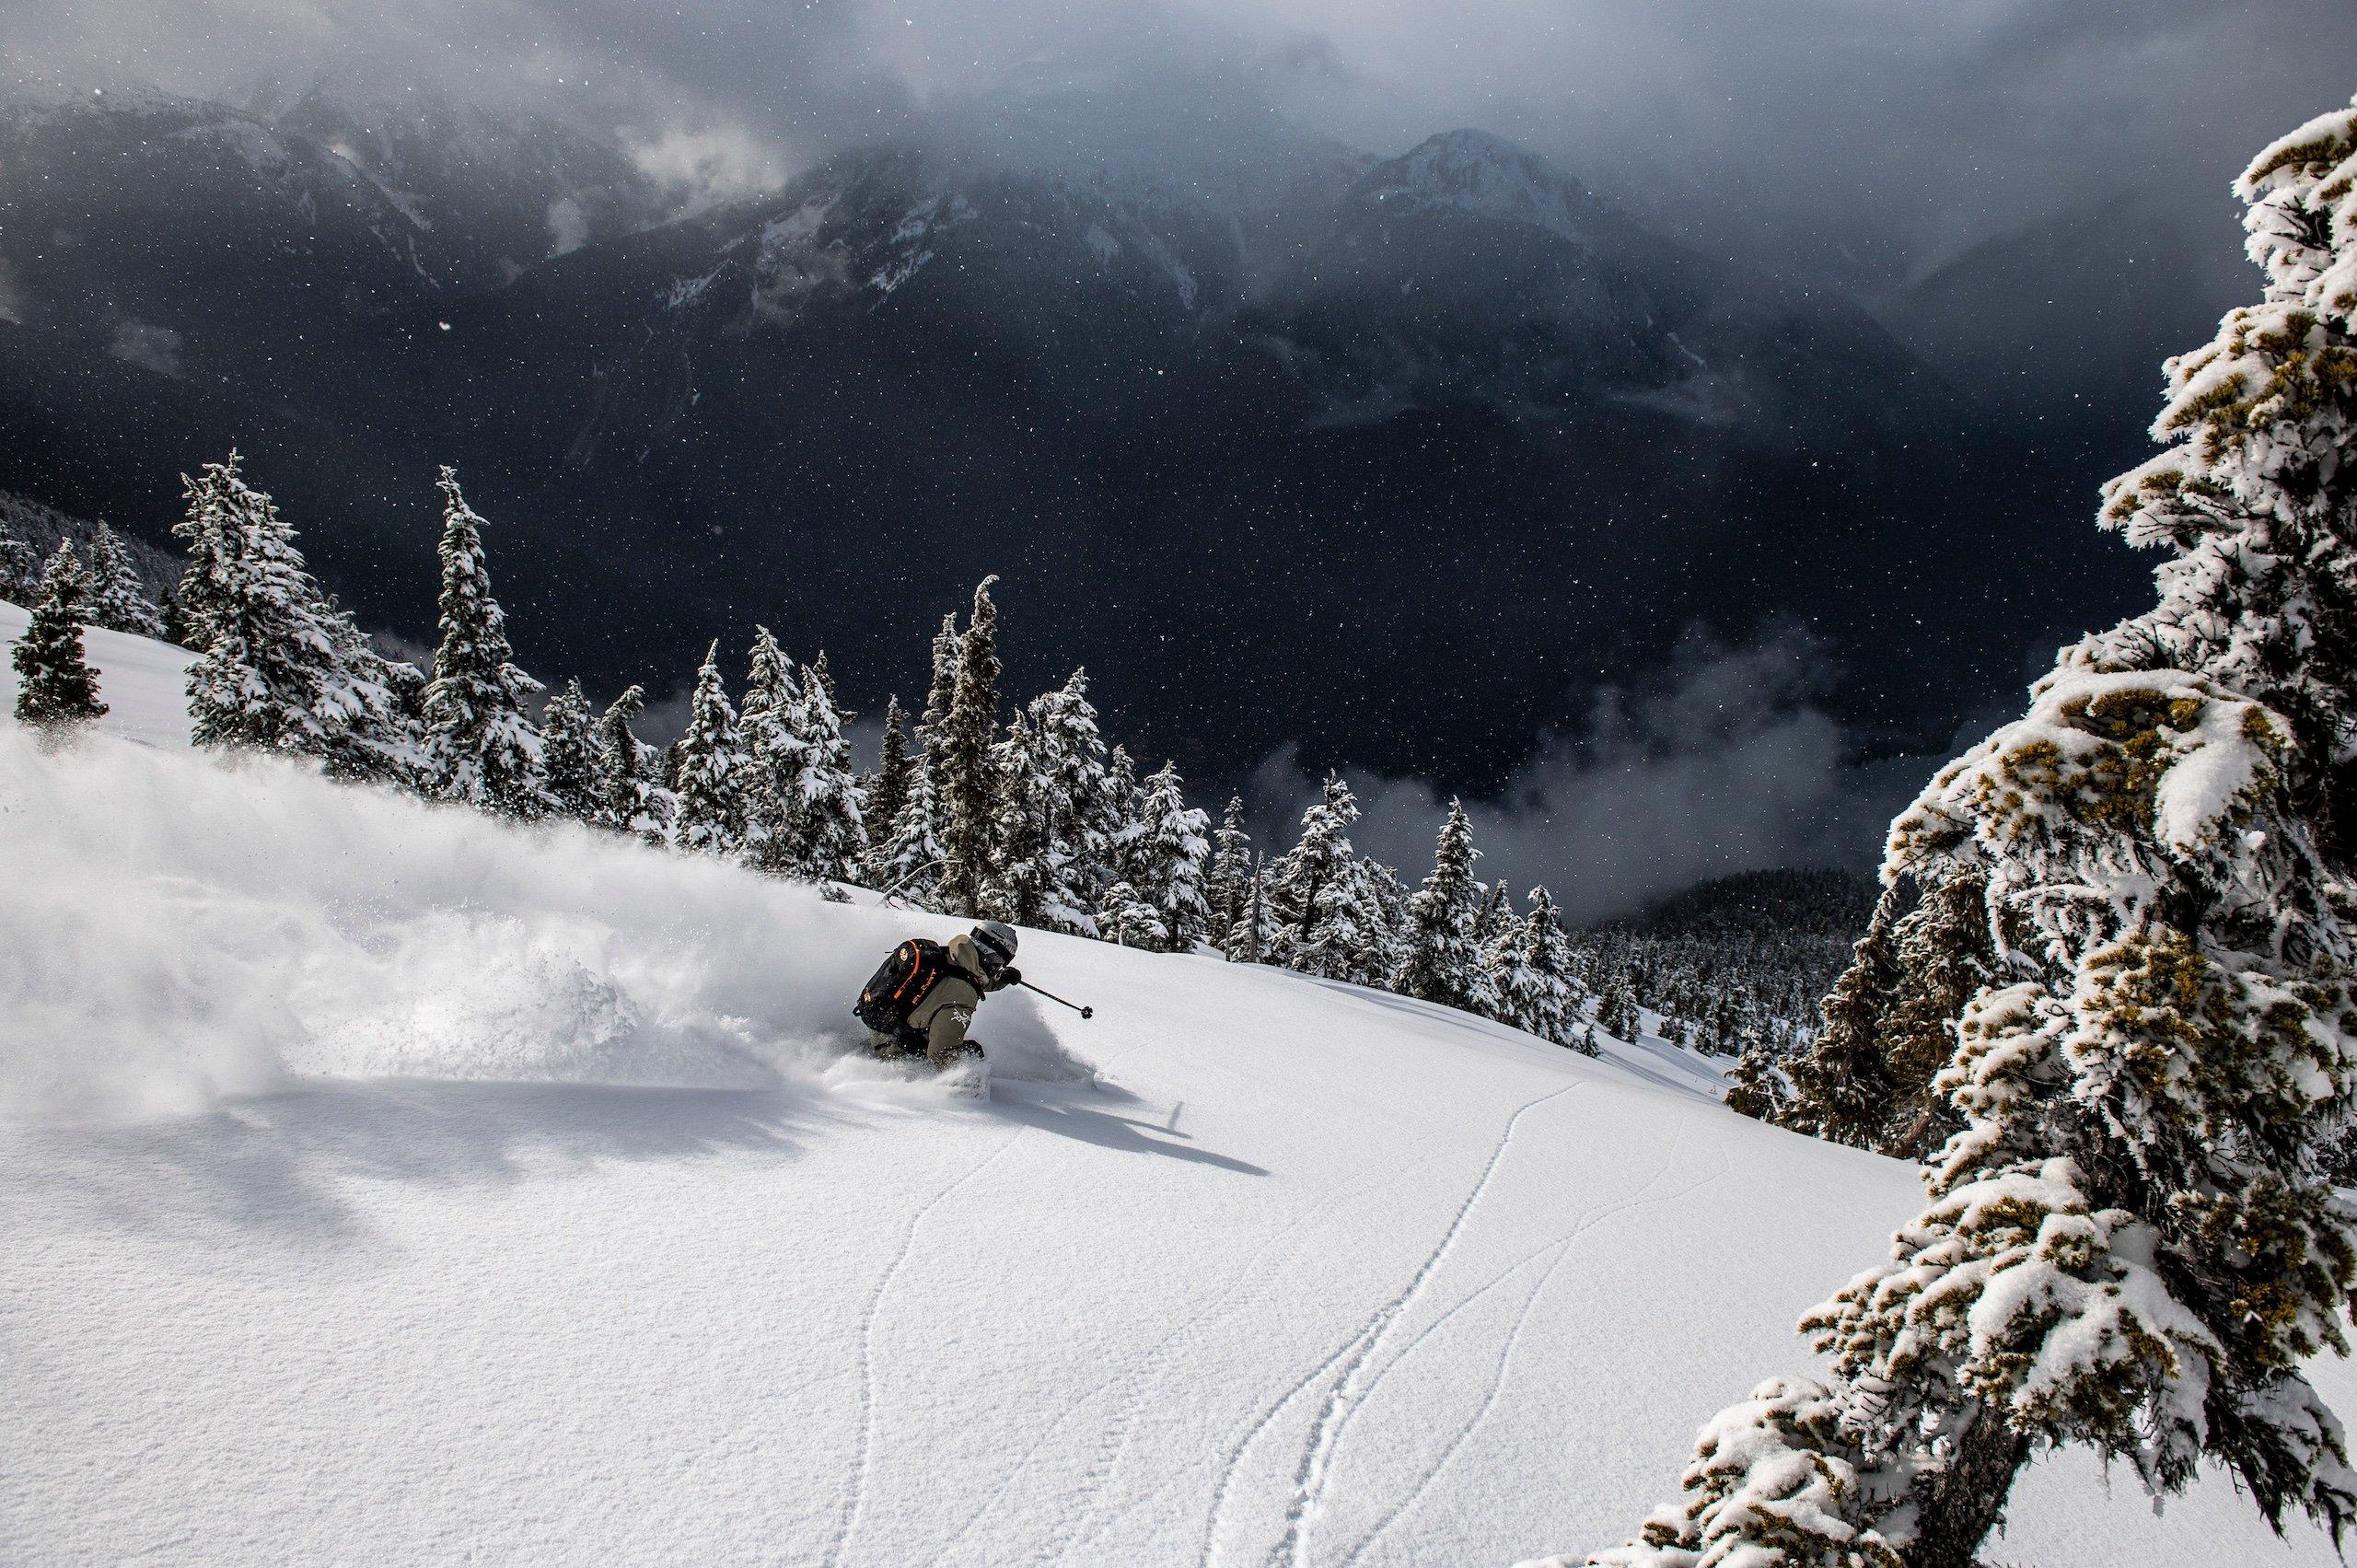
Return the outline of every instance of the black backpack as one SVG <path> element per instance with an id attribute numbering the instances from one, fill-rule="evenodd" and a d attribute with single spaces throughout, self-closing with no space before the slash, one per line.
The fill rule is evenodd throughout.
<path id="1" fill-rule="evenodd" d="M 882 963 L 863 990 L 853 1010 L 856 1018 L 872 1030 L 886 1035 L 897 1034 L 944 976 L 955 970 L 942 944 L 915 937 L 900 943 Z"/>

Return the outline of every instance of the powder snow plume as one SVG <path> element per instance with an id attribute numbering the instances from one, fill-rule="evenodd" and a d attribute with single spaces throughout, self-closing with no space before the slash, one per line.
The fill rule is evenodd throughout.
<path id="1" fill-rule="evenodd" d="M 405 1077 L 744 1087 L 872 1075 L 847 1005 L 882 952 L 924 917 L 823 904 L 812 891 L 563 825 L 519 830 L 466 812 L 330 782 L 273 759 L 226 761 L 94 736 L 53 756 L 14 729 L 0 733 L 0 854 L 15 886 L 0 906 L 0 1112 L 18 1117 L 110 1119 L 193 1112 L 300 1077 Z M 1086 1075 L 1055 1050 L 1027 1000 L 998 1008 L 1004 1070 L 1038 1076 Z"/>

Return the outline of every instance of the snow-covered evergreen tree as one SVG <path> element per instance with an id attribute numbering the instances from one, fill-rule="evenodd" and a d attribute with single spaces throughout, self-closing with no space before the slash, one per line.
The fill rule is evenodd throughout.
<path id="1" fill-rule="evenodd" d="M 1471 872 L 1479 853 L 1472 847 L 1470 825 L 1458 801 L 1452 799 L 1449 813 L 1437 836 L 1434 868 L 1410 901 L 1404 956 L 1391 978 L 1391 989 L 1416 998 L 1484 1015 L 1498 1005 L 1485 966 L 1479 935 L 1485 903 Z"/>
<path id="2" fill-rule="evenodd" d="M 1725 1076 L 1724 1103 L 1729 1109 L 1757 1120 L 1786 1123 L 1793 1097 L 1782 1055 L 1763 1042 L 1760 1046 L 1744 1051 Z"/>
<path id="3" fill-rule="evenodd" d="M 1614 974 L 1600 993 L 1595 1017 L 1597 1026 L 1614 1039 L 1634 1043 L 1643 1029 L 1635 983 L 1628 971 L 1622 970 Z"/>
<path id="4" fill-rule="evenodd" d="M 408 779 L 418 764 L 417 739 L 395 689 L 396 673 L 312 581 L 288 526 L 269 495 L 244 483 L 238 452 L 225 462 L 204 465 L 196 478 L 184 480 L 190 508 L 174 530 L 188 545 L 189 563 L 180 593 L 187 632 L 198 656 L 191 666 L 187 688 L 192 737 L 199 745 L 249 747 L 319 757 L 333 773 L 349 777 Z"/>
<path id="5" fill-rule="evenodd" d="M 1485 954 L 1519 928 L 1520 922 L 1514 909 L 1508 883 L 1502 877 L 1484 891 L 1477 883 L 1476 891 L 1480 894 L 1480 912 L 1474 922 L 1473 933 L 1476 948 Z"/>
<path id="6" fill-rule="evenodd" d="M 1039 919 L 1048 928 L 1096 935 L 1095 912 L 1099 899 L 1115 877 L 1108 858 L 1109 817 L 1105 807 L 1110 793 L 1107 757 L 1085 669 L 1075 669 L 1062 688 L 1034 700 L 1028 708 L 1036 750 L 1040 840 L 1044 846 Z"/>
<path id="7" fill-rule="evenodd" d="M 2043 686 L 2030 714 L 1945 771 L 1893 830 L 1890 869 L 1931 881 L 1963 869 L 1987 876 L 1992 935 L 2008 938 L 2006 970 L 1973 995 L 1938 1088 L 1964 1125 L 1931 1167 L 1931 1204 L 1895 1238 L 1893 1255 L 1806 1319 L 1840 1374 L 1831 1389 L 1793 1384 L 1842 1413 L 1833 1428 L 1779 1429 L 1738 1471 L 1689 1471 L 1689 1504 L 1647 1527 L 1651 1545 L 1612 1562 L 1685 1562 L 1661 1553 L 1755 1546 L 1785 1525 L 1734 1504 L 1771 1467 L 1846 1467 L 1857 1483 L 1780 1562 L 1817 1562 L 1828 1540 L 1878 1540 L 1906 1562 L 1968 1562 L 2034 1443 L 2084 1443 L 2128 1461 L 2156 1493 L 2183 1487 L 2205 1454 L 2232 1467 L 2270 1519 L 2296 1507 L 2335 1526 L 2357 1508 L 2338 1426 L 2297 1370 L 2303 1359 L 2340 1343 L 2336 1316 L 2357 1268 L 2357 1239 L 2323 1169 L 2324 1134 L 2346 1124 L 2357 1045 L 2350 1033 L 2350 943 L 2285 776 L 2293 749 L 2281 716 L 2186 672 L 2088 672 L 2066 667 Z"/>
<path id="8" fill-rule="evenodd" d="M 799 708 L 795 716 L 803 742 L 795 810 L 795 857 L 800 875 L 819 882 L 854 881 L 860 877 L 869 845 L 860 808 L 860 786 L 821 653 L 819 661 L 804 668 Z"/>
<path id="9" fill-rule="evenodd" d="M 1486 1016 L 1513 1027 L 1529 1028 L 1518 1008 L 1524 981 L 1517 972 L 1526 962 L 1527 922 L 1517 918 L 1510 923 L 1482 948 L 1481 959 L 1493 1005 Z"/>
<path id="10" fill-rule="evenodd" d="M 541 782 L 541 736 L 526 713 L 525 703 L 541 685 L 513 664 L 503 611 L 493 594 L 481 536 L 482 520 L 465 501 L 453 468 L 444 466 L 437 482 L 444 499 L 444 528 L 440 541 L 439 643 L 424 701 L 425 761 L 421 780 L 430 793 L 490 812 L 527 819 L 546 814 L 550 805 Z"/>
<path id="11" fill-rule="evenodd" d="M 1040 925 L 1051 871 L 1048 835 L 1049 791 L 1037 733 L 1027 710 L 1013 714 L 993 751 L 995 808 L 992 828 L 993 866 L 982 890 L 982 911 L 991 917 L 1020 925 Z"/>
<path id="12" fill-rule="evenodd" d="M 908 796 L 874 859 L 872 874 L 878 890 L 920 905 L 925 902 L 938 880 L 943 854 L 938 830 L 940 814 L 931 771 L 921 766 L 912 771 Z"/>
<path id="13" fill-rule="evenodd" d="M 1521 962 L 1528 930 L 1527 918 L 1514 909 L 1512 898 L 1503 878 L 1489 890 L 1476 933 L 1487 933 L 1479 939 L 1482 966 L 1490 977 L 1496 1009 L 1489 1016 L 1514 1024 L 1506 996 L 1505 972 Z M 1573 971 L 1572 947 L 1567 934 L 1561 935 L 1566 982 L 1576 992 L 1579 986 Z M 1560 916 L 1550 900 L 1550 915 L 1561 934 Z"/>
<path id="14" fill-rule="evenodd" d="M 1145 831 L 1135 764 L 1125 746 L 1117 743 L 1111 748 L 1104 775 L 1098 807 L 1097 828 L 1103 845 L 1104 877 L 1109 881 L 1125 880 L 1134 883 L 1142 877 L 1135 851 Z"/>
<path id="15" fill-rule="evenodd" d="M 325 759 L 330 770 L 344 776 L 413 786 L 423 765 L 424 696 L 428 678 L 412 664 L 382 656 L 343 610 L 328 599 L 323 623 L 333 641 L 322 710 L 339 715 Z"/>
<path id="16" fill-rule="evenodd" d="M 621 694 L 599 719 L 597 731 L 598 766 L 603 803 L 598 819 L 604 825 L 658 844 L 668 842 L 675 800 L 659 782 L 660 756 L 656 749 L 638 739 L 632 726 L 644 708 L 644 688 L 633 684 Z"/>
<path id="17" fill-rule="evenodd" d="M 1369 987 L 1386 987 L 1400 961 L 1405 912 L 1411 896 L 1391 867 L 1367 857 L 1354 857 L 1342 875 L 1323 889 L 1311 934 L 1310 949 L 1318 956 L 1312 970 L 1327 977 Z"/>
<path id="18" fill-rule="evenodd" d="M 746 865 L 774 875 L 801 875 L 800 785 L 807 767 L 809 745 L 804 732 L 801 685 L 790 658 L 767 627 L 758 627 L 750 651 L 745 698 L 737 726 L 742 777 L 739 793 L 746 823 L 741 853 Z"/>
<path id="19" fill-rule="evenodd" d="M 1244 883 L 1244 890 L 1236 917 L 1230 923 L 1223 950 L 1229 961 L 1257 963 L 1271 961 L 1279 929 L 1265 891 L 1265 858 L 1257 855 Z"/>
<path id="20" fill-rule="evenodd" d="M 731 856 L 741 848 L 745 834 L 744 760 L 738 745 L 737 717 L 728 699 L 718 664 L 719 645 L 715 639 L 699 670 L 686 728 L 673 750 L 672 784 L 679 797 L 672 830 L 673 844 L 686 852 Z"/>
<path id="21" fill-rule="evenodd" d="M 1506 931 L 1497 945 L 1501 960 L 1491 969 L 1496 989 L 1496 1013 L 1502 1019 L 1541 1039 L 1577 1049 L 1585 1021 L 1578 1005 L 1578 988 L 1572 975 L 1569 942 L 1550 896 L 1543 887 L 1532 888 L 1528 913 Z"/>
<path id="22" fill-rule="evenodd" d="M 991 752 L 997 730 L 999 664 L 995 645 L 997 612 L 989 591 L 996 577 L 987 575 L 975 590 L 972 612 L 958 645 L 955 691 L 938 737 L 942 804 L 946 819 L 943 834 L 944 869 L 935 900 L 945 912 L 969 917 L 981 912 L 983 888 L 991 873 L 996 775 Z"/>
<path id="23" fill-rule="evenodd" d="M 877 771 L 865 782 L 861 799 L 861 819 L 869 828 L 871 840 L 879 844 L 888 835 L 908 795 L 911 774 L 919 763 L 905 732 L 907 722 L 895 694 L 888 697 Z"/>
<path id="24" fill-rule="evenodd" d="M 1782 1068 L 1794 1082 L 1791 1095 L 1774 1099 L 1786 1126 L 1858 1146 L 1871 1146 L 1892 1087 L 1880 1045 L 1882 1020 L 1899 982 L 1894 929 L 1905 908 L 1905 888 L 1895 882 L 1885 889 L 1865 930 L 1852 948 L 1852 959 L 1822 1003 L 1822 1026 L 1816 1042 Z M 1768 1068 L 1762 1062 L 1749 1074 L 1757 1080 Z M 1714 1032 L 1727 1032 L 1724 1017 Z"/>
<path id="25" fill-rule="evenodd" d="M 594 714 L 578 679 L 570 679 L 547 705 L 541 720 L 542 781 L 552 815 L 588 823 L 601 818 L 604 797 Z"/>
<path id="26" fill-rule="evenodd" d="M 1305 810 L 1301 838 L 1270 875 L 1267 890 L 1280 923 L 1273 946 L 1274 961 L 1328 978 L 1376 986 L 1387 980 L 1394 963 L 1395 911 L 1387 907 L 1404 902 L 1396 878 L 1387 868 L 1355 854 L 1347 830 L 1359 815 L 1355 798 L 1338 775 L 1329 775 L 1319 801 Z"/>
<path id="27" fill-rule="evenodd" d="M 2340 460 L 2357 415 L 2357 109 L 2316 120 L 2264 153 L 2238 184 L 2267 299 L 2229 316 L 2211 347 L 2170 362 L 2171 399 L 2155 433 L 2186 444 L 2108 487 L 2106 520 L 2169 551 L 2156 609 L 2064 651 L 2025 716 L 1943 771 L 1893 828 L 1885 874 L 1936 889 L 1959 877 L 1980 882 L 1994 970 L 1970 994 L 1935 1089 L 1961 1125 L 1928 1167 L 1928 1206 L 1894 1237 L 1891 1255 L 1804 1320 L 1834 1362 L 1834 1381 L 1779 1380 L 1707 1428 L 1681 1504 L 1649 1520 L 1643 1542 L 1597 1559 L 1614 1564 L 1876 1562 L 1931 1568 L 1970 1562 L 2032 1451 L 2076 1443 L 2126 1461 L 2156 1497 L 2185 1487 L 2205 1458 L 2226 1467 L 2270 1523 L 2303 1512 L 2338 1537 L 2357 1511 L 2342 1430 L 2301 1370 L 2321 1350 L 2345 1350 L 2340 1321 L 2357 1274 L 2357 1217 L 2334 1191 L 2328 1163 L 2357 1095 L 2357 959 L 2345 922 L 2357 482 Z"/>
<path id="28" fill-rule="evenodd" d="M 148 591 L 122 540 L 110 525 L 100 519 L 93 528 L 87 574 L 90 584 L 87 618 L 88 623 L 117 632 L 159 639 L 165 632 L 164 614 Z"/>
<path id="29" fill-rule="evenodd" d="M 1370 857 L 1361 857 L 1360 873 L 1365 882 L 1369 904 L 1377 917 L 1378 944 L 1370 953 L 1370 965 L 1364 983 L 1385 985 L 1406 958 L 1411 922 L 1410 913 L 1413 894 L 1394 867 Z"/>
<path id="30" fill-rule="evenodd" d="M 1136 893 L 1155 908 L 1170 951 L 1190 951 L 1203 938 L 1211 912 L 1204 893 L 1204 877 L 1211 854 L 1207 814 L 1185 804 L 1182 783 L 1172 762 L 1167 761 L 1141 786 L 1141 831 L 1132 854 L 1141 878 L 1134 885 Z"/>
<path id="31" fill-rule="evenodd" d="M 387 700 L 386 721 L 389 732 L 403 738 L 401 743 L 410 761 L 407 776 L 413 782 L 417 766 L 422 765 L 424 692 L 429 680 L 427 674 L 408 661 L 384 658 L 366 644 L 365 636 L 351 627 L 347 619 L 345 628 L 361 645 L 361 648 L 380 683 Z"/>
<path id="32" fill-rule="evenodd" d="M 2342 109 L 2316 118 L 2263 151 L 2235 185 L 2246 204 L 2247 252 L 2265 275 L 2261 302 L 2227 313 L 2211 343 L 2166 363 L 2167 398 L 2152 433 L 2168 450 L 2107 484 L 2102 522 L 2140 546 L 2165 550 L 2154 608 L 2065 651 L 2062 665 L 2102 671 L 2184 668 L 2268 706 L 2288 722 L 2301 758 L 2291 784 L 2331 865 L 2357 864 L 2357 470 L 2344 458 L 2357 439 L 2357 213 L 2349 190 L 2357 110 Z"/>
<path id="33" fill-rule="evenodd" d="M 922 764 L 932 775 L 935 800 L 946 799 L 946 778 L 943 769 L 944 734 L 956 696 L 960 645 L 955 611 L 945 615 L 931 647 L 932 668 L 925 703 L 912 735 Z"/>
<path id="34" fill-rule="evenodd" d="M 1108 891 L 1097 920 L 1104 939 L 1124 946 L 1159 951 L 1169 948 L 1169 931 L 1155 903 L 1126 881 L 1116 882 Z"/>
<path id="35" fill-rule="evenodd" d="M 1268 874 L 1263 891 L 1279 924 L 1268 958 L 1291 968 L 1324 974 L 1329 963 L 1318 946 L 1318 927 L 1335 885 L 1353 877 L 1356 857 L 1347 831 L 1359 814 L 1354 796 L 1338 774 L 1328 774 L 1319 799 L 1304 810 L 1298 842 Z"/>
<path id="36" fill-rule="evenodd" d="M 821 648 L 816 658 L 804 668 L 804 688 L 807 692 L 813 689 L 823 691 L 829 707 L 836 715 L 839 725 L 846 726 L 855 719 L 856 714 L 843 708 L 830 670 L 827 653 Z"/>
<path id="37" fill-rule="evenodd" d="M 1250 839 L 1245 826 L 1245 807 L 1240 796 L 1232 796 L 1225 808 L 1222 824 L 1213 833 L 1213 853 L 1206 885 L 1206 896 L 1211 912 L 1206 936 L 1211 943 L 1225 951 L 1230 928 L 1240 913 L 1252 867 Z"/>
<path id="38" fill-rule="evenodd" d="M 89 581 L 68 540 L 61 542 L 41 574 L 27 629 L 12 647 L 11 661 L 19 683 L 14 714 L 18 722 L 56 734 L 92 721 L 110 711 L 99 696 L 97 677 L 85 656 L 82 625 Z"/>
<path id="39" fill-rule="evenodd" d="M 0 517 L 0 599 L 28 605 L 37 595 L 39 575 L 36 571 L 36 553 L 32 545 L 15 532 L 5 517 Z"/>
<path id="40" fill-rule="evenodd" d="M 1956 1128 L 1933 1084 L 1956 1050 L 1957 1022 L 1968 1001 L 1989 980 L 1995 958 L 1988 931 L 1985 881 L 1968 869 L 1949 871 L 1925 888 L 1912 908 L 1898 914 L 1904 883 L 1893 882 L 1856 950 L 1855 959 L 1825 1001 L 1823 1029 L 1815 1042 L 1782 1063 L 1793 1092 L 1779 1119 L 1797 1130 L 1907 1159 L 1924 1158 Z"/>

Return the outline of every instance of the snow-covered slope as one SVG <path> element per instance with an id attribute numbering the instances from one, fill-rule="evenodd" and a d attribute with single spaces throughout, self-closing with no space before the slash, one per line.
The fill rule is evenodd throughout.
<path id="1" fill-rule="evenodd" d="M 188 745 L 190 729 L 183 692 L 186 668 L 194 656 L 168 643 L 87 627 L 84 640 L 88 659 L 101 673 L 101 693 L 110 711 L 104 723 L 105 732 L 152 744 Z M 25 631 L 30 618 L 23 607 L 0 599 L 0 645 L 12 647 Z M 0 713 L 13 713 L 17 693 L 17 673 L 6 658 L 0 658 Z"/>
<path id="2" fill-rule="evenodd" d="M 1087 1023 L 1020 994 L 990 1000 L 977 1022 L 999 1074 L 989 1102 L 958 1101 L 857 1054 L 843 1005 L 894 935 L 946 922 L 819 901 L 805 890 L 566 830 L 518 834 L 454 811 L 104 735 L 52 756 L 0 724 L 0 1317 L 10 1442 L 0 1477 L 0 1559 L 14 1562 L 543 1562 L 1485 1563 L 1616 1540 L 1671 1489 L 1697 1422 L 1764 1375 L 1805 1365 L 1792 1318 L 1874 1253 L 1916 1199 L 1911 1170 L 1734 1118 L 1675 1063 L 1594 1062 L 1435 1008 L 1268 970 L 1028 936 L 1026 973 L 1097 1008 Z M 2053 1565 L 2325 1562 L 2322 1544 L 2274 1545 L 2222 1483 L 2153 1516 L 2073 1461 L 2037 1470 L 1999 1560 Z M 110 702 L 155 740 L 174 656 L 93 636 Z M 2328 1367 L 2326 1389 L 2356 1408 L 2357 1380 Z"/>

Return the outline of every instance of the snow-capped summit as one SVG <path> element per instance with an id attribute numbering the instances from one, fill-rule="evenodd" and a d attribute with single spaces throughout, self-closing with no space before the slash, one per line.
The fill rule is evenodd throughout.
<path id="1" fill-rule="evenodd" d="M 781 325 L 810 296 L 847 291 L 867 309 L 877 307 L 937 262 L 940 288 L 958 290 L 959 281 L 1009 293 L 972 303 L 983 315 L 1019 312 L 1028 292 L 1016 281 L 1024 272 L 1041 272 L 1099 298 L 1095 310 L 1167 320 L 1211 304 L 1202 283 L 1235 269 L 1234 246 L 1226 234 L 1199 212 L 1109 192 L 1092 181 L 955 164 L 912 149 L 864 149 L 839 156 L 753 210 L 753 222 L 722 250 L 723 262 L 749 273 L 754 318 Z"/>
<path id="2" fill-rule="evenodd" d="M 281 134 L 303 138 L 350 164 L 421 226 L 456 287 L 493 288 L 548 257 L 647 226 L 667 215 L 664 194 L 610 138 L 548 113 L 488 109 L 431 89 L 406 88 L 394 95 L 346 89 L 322 81 L 283 101 L 272 96 L 255 99 L 261 117 Z"/>
<path id="3" fill-rule="evenodd" d="M 1634 226 L 1570 175 L 1536 153 L 1490 133 L 1460 128 L 1432 136 L 1405 154 L 1376 166 L 1364 176 L 1351 194 L 1353 200 L 1408 205 L 1430 211 L 1443 210 L 1538 227 L 1584 245 L 1628 234 Z"/>
<path id="4" fill-rule="evenodd" d="M 1206 209 L 1231 222 L 1256 266 L 1289 243 L 1299 222 L 1310 221 L 1376 159 L 1297 121 L 1223 74 L 1169 65 L 1107 69 L 1101 63 L 1055 55 L 1029 61 L 992 89 L 942 106 L 937 141 L 954 157 L 1058 180 L 1134 207 Z"/>

